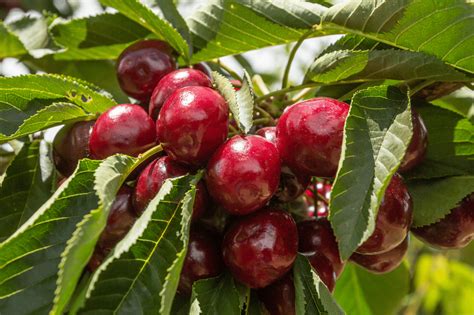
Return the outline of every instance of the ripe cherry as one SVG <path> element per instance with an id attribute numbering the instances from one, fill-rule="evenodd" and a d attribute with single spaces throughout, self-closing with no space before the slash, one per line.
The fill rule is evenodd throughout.
<path id="1" fill-rule="evenodd" d="M 157 118 L 160 110 L 164 103 L 174 91 L 180 88 L 188 86 L 202 86 L 212 88 L 212 81 L 202 72 L 198 70 L 187 68 L 174 71 L 164 76 L 154 89 L 151 98 L 149 108 L 149 114 L 155 121 Z"/>
<path id="2" fill-rule="evenodd" d="M 266 287 L 258 290 L 258 297 L 263 303 L 265 307 L 271 315 L 296 315 L 295 306 L 295 290 L 293 280 L 293 278 L 290 271 L 282 278 L 273 283 Z"/>
<path id="3" fill-rule="evenodd" d="M 236 279 L 246 285 L 252 288 L 263 288 L 280 278 L 290 270 L 296 257 L 298 244 L 298 235 L 296 225 L 292 217 L 284 211 L 272 209 L 265 209 L 244 217 L 240 218 L 231 225 L 225 235 L 223 243 L 223 253 L 224 261 L 231 272 Z"/>
<path id="4" fill-rule="evenodd" d="M 399 172 L 405 172 L 410 170 L 414 168 L 421 163 L 424 159 L 426 152 L 428 141 L 428 133 L 425 125 L 423 120 L 419 114 L 414 110 L 412 110 L 413 135 L 403 160 L 399 168 Z"/>
<path id="5" fill-rule="evenodd" d="M 144 169 L 138 178 L 136 184 L 133 199 L 135 210 L 139 216 L 161 188 L 166 179 L 181 176 L 190 172 L 184 165 L 172 160 L 169 156 L 164 156 L 153 161 Z M 209 206 L 209 197 L 205 186 L 202 182 L 198 182 L 192 216 L 193 220 L 199 218 Z"/>
<path id="6" fill-rule="evenodd" d="M 350 260 L 371 272 L 380 274 L 389 272 L 393 270 L 399 266 L 403 260 L 408 248 L 408 237 L 406 237 L 404 241 L 394 248 L 386 252 L 380 254 L 370 255 L 366 255 L 355 253 L 351 256 Z"/>
<path id="7" fill-rule="evenodd" d="M 180 89 L 174 92 L 167 100 L 161 109 L 156 125 L 158 137 L 164 149 L 170 157 L 178 161 L 194 166 L 204 166 L 214 152 L 226 139 L 228 130 L 229 112 L 228 106 L 223 97 L 211 88 L 199 86 L 188 86 Z"/>
<path id="8" fill-rule="evenodd" d="M 206 181 L 210 195 L 231 214 L 240 215 L 247 214 L 260 208 L 266 204 L 277 190 L 280 176 L 280 162 L 278 152 L 275 145 L 262 137 L 253 135 L 247 136 L 235 136 L 229 140 L 218 149 L 212 157 L 207 166 Z"/>
<path id="9" fill-rule="evenodd" d="M 464 198 L 458 206 L 451 210 L 449 214 L 439 221 L 430 225 L 414 228 L 410 229 L 415 236 L 431 246 L 442 249 L 446 249 L 461 248 L 467 246 L 474 237 L 474 193 L 472 193 Z"/>
<path id="10" fill-rule="evenodd" d="M 281 172 L 279 186 L 275 196 L 279 201 L 286 203 L 292 201 L 296 199 L 303 194 L 309 185 L 311 181 L 311 177 L 302 175 L 297 175 L 292 172 L 291 169 L 286 166 L 281 167 Z"/>
<path id="11" fill-rule="evenodd" d="M 327 256 L 325 256 L 318 252 L 310 255 L 306 255 L 310 263 L 316 272 L 331 293 L 334 289 L 337 277 L 336 273 L 333 266 Z"/>
<path id="12" fill-rule="evenodd" d="M 144 40 L 133 44 L 124 50 L 118 58 L 116 68 L 118 81 L 123 91 L 130 96 L 142 102 L 148 102 L 153 90 L 163 76 L 176 69 L 176 63 L 172 55 L 172 48 L 165 42 L 157 40 Z"/>
<path id="13" fill-rule="evenodd" d="M 269 141 L 273 143 L 276 143 L 276 127 L 263 127 L 265 128 L 261 128 L 256 131 L 256 135 L 263 137 Z"/>
<path id="14" fill-rule="evenodd" d="M 192 68 L 198 70 L 202 72 L 207 76 L 210 78 L 212 78 L 212 70 L 208 65 L 208 64 L 204 62 L 200 62 L 202 63 L 199 63 L 192 65 Z"/>
<path id="15" fill-rule="evenodd" d="M 64 176 L 70 176 L 74 171 L 78 163 L 78 161 L 89 156 L 89 140 L 92 128 L 95 122 L 96 121 L 83 121 L 62 127 L 56 135 L 53 144 L 53 159 L 57 170 Z"/>
<path id="16" fill-rule="evenodd" d="M 136 156 L 150 148 L 156 144 L 156 133 L 153 120 L 147 114 L 144 109 L 137 105 L 129 104 L 122 104 L 113 107 L 101 114 L 93 128 L 89 142 L 89 148 L 91 156 L 96 159 L 103 159 L 117 153 L 121 153 Z"/>
<path id="17" fill-rule="evenodd" d="M 291 168 L 295 173 L 323 177 L 331 177 L 335 176 L 338 166 L 342 145 L 344 125 L 349 109 L 349 105 L 334 99 L 326 98 L 315 98 L 289 106 L 278 121 L 276 132 L 277 136 L 277 143 L 283 162 Z"/>
<path id="18" fill-rule="evenodd" d="M 382 202 L 377 215 L 375 229 L 373 233 L 356 251 L 361 254 L 379 254 L 391 250 L 401 243 L 405 238 L 412 221 L 413 206 L 411 197 L 400 175 L 395 174 L 392 178 L 387 188 Z"/>
<path id="19" fill-rule="evenodd" d="M 216 237 L 214 235 L 202 228 L 198 230 L 195 228 L 191 228 L 188 249 L 184 262 L 180 278 L 178 289 L 179 293 L 187 295 L 191 294 L 192 286 L 195 281 L 202 279 L 218 276 L 223 271 L 224 265 L 222 259 L 219 241 L 216 241 Z"/>

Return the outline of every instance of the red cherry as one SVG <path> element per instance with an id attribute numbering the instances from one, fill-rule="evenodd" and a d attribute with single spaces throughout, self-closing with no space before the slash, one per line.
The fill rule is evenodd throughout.
<path id="1" fill-rule="evenodd" d="M 114 154 L 119 153 L 136 156 L 150 148 L 156 144 L 156 134 L 153 121 L 147 114 L 144 109 L 137 105 L 129 104 L 122 104 L 113 107 L 101 114 L 93 128 L 89 142 L 89 148 L 91 157 L 98 159 L 104 159 Z"/>
<path id="2" fill-rule="evenodd" d="M 109 252 L 105 253 L 101 248 L 97 247 L 96 247 L 90 259 L 89 260 L 87 267 L 88 267 L 89 271 L 94 272 L 102 263 L 105 259 L 108 253 Z"/>
<path id="3" fill-rule="evenodd" d="M 403 160 L 399 168 L 399 172 L 405 172 L 414 168 L 418 165 L 423 161 L 425 156 L 428 143 L 428 133 L 425 125 L 423 120 L 419 114 L 414 110 L 412 110 L 412 114 L 413 134 L 411 141 L 408 147 Z"/>
<path id="4" fill-rule="evenodd" d="M 202 72 L 207 76 L 210 78 L 212 78 L 212 70 L 208 65 L 208 64 L 204 62 L 200 62 L 202 63 L 199 63 L 192 65 L 192 68 L 198 70 Z"/>
<path id="5" fill-rule="evenodd" d="M 256 135 L 263 137 L 269 141 L 273 143 L 276 143 L 276 127 L 263 127 L 265 128 L 261 128 L 256 131 Z"/>
<path id="6" fill-rule="evenodd" d="M 89 140 L 92 128 L 95 122 L 96 121 L 82 121 L 61 128 L 54 138 L 53 147 L 53 159 L 57 170 L 64 176 L 70 176 L 74 171 L 78 163 L 78 161 L 89 156 Z"/>
<path id="7" fill-rule="evenodd" d="M 337 277 L 333 267 L 330 260 L 324 255 L 317 252 L 317 253 L 306 255 L 310 263 L 322 281 L 326 286 L 331 293 L 334 289 Z"/>
<path id="8" fill-rule="evenodd" d="M 203 72 L 188 68 L 187 68 L 174 71 L 164 76 L 154 89 L 151 98 L 149 108 L 149 114 L 155 121 L 157 118 L 160 110 L 164 103 L 175 90 L 188 86 L 202 86 L 211 88 L 212 84 L 208 76 L 206 76 Z"/>
<path id="9" fill-rule="evenodd" d="M 377 216 L 375 229 L 373 233 L 356 251 L 361 254 L 377 254 L 389 251 L 401 243 L 405 238 L 412 221 L 413 206 L 411 197 L 400 175 L 395 174 L 392 178 L 387 188 L 382 202 L 379 209 Z"/>
<path id="10" fill-rule="evenodd" d="M 259 136 L 252 135 L 246 136 L 237 136 L 230 139 L 217 150 L 208 163 L 206 175 L 206 182 L 210 195 L 231 214 L 240 215 L 247 214 L 260 208 L 266 204 L 277 190 L 280 176 L 280 162 L 278 152 L 274 144 Z"/>
<path id="11" fill-rule="evenodd" d="M 321 255 L 327 258 L 337 277 L 340 275 L 344 268 L 345 263 L 341 259 L 339 253 L 337 242 L 330 224 L 326 218 L 318 218 L 320 219 L 302 221 L 298 223 L 299 247 L 299 251 L 308 256 L 311 256 L 316 254 Z"/>
<path id="12" fill-rule="evenodd" d="M 282 166 L 279 186 L 275 196 L 279 201 L 286 203 L 294 200 L 301 196 L 309 185 L 311 181 L 311 177 L 307 176 L 299 175 L 294 174 L 288 166 Z"/>
<path id="13" fill-rule="evenodd" d="M 371 272 L 379 274 L 390 272 L 399 266 L 403 260 L 408 248 L 408 237 L 406 237 L 404 241 L 394 248 L 386 252 L 380 254 L 370 255 L 366 255 L 355 253 L 352 255 L 350 259 L 357 264 Z"/>
<path id="14" fill-rule="evenodd" d="M 118 58 L 116 68 L 118 81 L 123 91 L 130 96 L 142 102 L 148 102 L 153 90 L 163 76 L 176 69 L 176 63 L 174 59 L 171 55 L 172 51 L 171 47 L 165 42 L 157 40 L 144 40 L 133 44 L 124 50 Z"/>
<path id="15" fill-rule="evenodd" d="M 349 105 L 334 99 L 326 98 L 315 98 L 289 106 L 280 118 L 276 127 L 277 143 L 283 162 L 291 168 L 296 173 L 314 176 L 325 177 L 331 177 L 335 176 L 339 161 L 342 145 L 344 125 L 349 109 Z"/>
<path id="16" fill-rule="evenodd" d="M 224 267 L 221 254 L 219 241 L 216 241 L 216 237 L 203 229 L 196 230 L 191 228 L 188 249 L 181 273 L 178 289 L 179 293 L 187 295 L 191 294 L 192 286 L 194 282 L 198 280 L 217 276 L 222 272 Z"/>
<path id="17" fill-rule="evenodd" d="M 265 307 L 271 315 L 296 315 L 295 306 L 295 290 L 292 276 L 290 272 L 280 279 L 266 287 L 258 290 L 258 296 L 265 306 Z"/>
<path id="18" fill-rule="evenodd" d="M 224 261 L 235 278 L 239 281 L 252 288 L 263 288 L 280 278 L 291 269 L 297 254 L 298 240 L 298 235 L 295 222 L 291 216 L 287 213 L 279 210 L 269 209 L 265 209 L 241 218 L 233 223 L 226 233 L 223 242 L 223 253 Z"/>
<path id="19" fill-rule="evenodd" d="M 462 248 L 468 245 L 474 237 L 474 193 L 472 193 L 464 198 L 458 206 L 451 210 L 449 214 L 439 221 L 430 225 L 410 229 L 414 235 L 421 240 L 431 246 L 442 249 L 447 249 Z"/>
<path id="20" fill-rule="evenodd" d="M 172 160 L 169 156 L 164 156 L 153 161 L 144 169 L 138 178 L 136 184 L 133 199 L 135 210 L 139 216 L 161 188 L 166 179 L 181 176 L 190 172 L 184 165 Z M 199 218 L 209 206 L 209 197 L 205 186 L 202 182 L 198 182 L 192 216 L 193 220 Z"/>
<path id="21" fill-rule="evenodd" d="M 205 164 L 214 152 L 226 139 L 228 130 L 229 113 L 228 106 L 222 96 L 215 91 L 207 87 L 195 86 L 188 86 L 180 89 L 174 92 L 166 101 L 161 110 L 156 124 L 158 137 L 168 155 L 180 162 L 195 166 L 201 166 Z"/>

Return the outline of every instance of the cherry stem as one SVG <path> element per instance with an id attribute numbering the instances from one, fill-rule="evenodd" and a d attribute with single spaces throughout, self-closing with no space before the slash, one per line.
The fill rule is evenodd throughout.
<path id="1" fill-rule="evenodd" d="M 315 87 L 321 84 L 313 82 L 309 83 L 303 84 L 302 85 L 292 86 L 279 90 L 268 93 L 260 97 L 256 98 L 255 102 L 258 103 L 262 102 L 262 101 L 272 97 L 277 96 L 284 95 L 288 93 L 301 90 L 306 88 Z"/>
<path id="2" fill-rule="evenodd" d="M 263 124 L 265 125 L 273 122 L 273 118 L 258 118 L 260 119 L 255 119 L 253 122 L 254 125 Z"/>
<path id="3" fill-rule="evenodd" d="M 273 123 L 274 121 L 274 120 L 273 116 L 264 109 L 258 105 L 255 105 L 255 109 L 264 116 L 272 120 Z"/>
<path id="4" fill-rule="evenodd" d="M 151 148 L 138 156 L 136 161 L 133 165 L 129 171 L 129 174 L 133 172 L 138 166 L 154 155 L 164 150 L 163 149 L 161 145 L 161 144 Z"/>
<path id="5" fill-rule="evenodd" d="M 213 63 L 220 67 L 222 69 L 229 73 L 230 75 L 236 79 L 240 80 L 242 83 L 242 78 L 229 66 L 224 63 L 219 59 L 215 60 L 212 60 L 211 63 Z"/>
<path id="6" fill-rule="evenodd" d="M 284 75 L 282 81 L 282 89 L 287 88 L 288 86 L 289 75 L 294 58 L 296 54 L 296 53 L 306 38 L 310 36 L 314 31 L 312 28 L 311 30 L 302 35 L 296 43 L 292 49 L 289 55 L 288 61 L 285 70 Z"/>

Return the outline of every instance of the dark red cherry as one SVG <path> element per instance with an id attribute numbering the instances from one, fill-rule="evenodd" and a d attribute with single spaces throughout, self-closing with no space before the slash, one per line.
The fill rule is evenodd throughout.
<path id="1" fill-rule="evenodd" d="M 256 131 L 256 135 L 263 137 L 269 141 L 273 143 L 276 143 L 276 127 L 263 127 L 265 128 L 261 128 Z"/>
<path id="2" fill-rule="evenodd" d="M 89 148 L 91 157 L 98 159 L 104 159 L 117 153 L 121 153 L 133 156 L 136 156 L 141 153 L 152 147 L 156 144 L 156 133 L 153 120 L 147 114 L 143 108 L 137 105 L 129 104 L 122 104 L 113 107 L 100 115 L 92 130 L 91 136 L 89 142 Z"/>
<path id="3" fill-rule="evenodd" d="M 437 248 L 444 249 L 462 248 L 468 245 L 474 237 L 474 193 L 471 193 L 470 195 L 464 198 L 458 206 L 451 210 L 449 214 L 439 221 L 430 225 L 410 229 L 414 235 L 429 245 Z"/>
<path id="4" fill-rule="evenodd" d="M 133 44 L 124 50 L 118 58 L 116 68 L 118 81 L 123 91 L 130 96 L 142 102 L 148 102 L 153 90 L 163 76 L 176 69 L 176 63 L 172 55 L 172 48 L 165 42 L 157 40 L 144 40 Z"/>
<path id="5" fill-rule="evenodd" d="M 299 243 L 299 251 L 309 257 L 316 254 L 324 256 L 329 260 L 329 263 L 333 268 L 337 278 L 340 275 L 344 268 L 345 263 L 341 260 L 336 239 L 329 221 L 325 218 L 319 218 L 315 220 L 307 220 L 299 222 L 297 226 L 298 227 Z"/>
<path id="6" fill-rule="evenodd" d="M 406 237 L 404 241 L 400 244 L 394 248 L 386 252 L 380 254 L 370 255 L 366 255 L 355 253 L 351 256 L 350 260 L 362 267 L 373 273 L 381 274 L 389 272 L 393 270 L 399 266 L 403 260 L 408 248 L 408 237 Z"/>
<path id="7" fill-rule="evenodd" d="M 188 249 L 184 262 L 180 277 L 178 289 L 179 293 L 187 295 L 191 294 L 192 286 L 195 281 L 202 279 L 218 276 L 223 271 L 224 265 L 222 259 L 220 245 L 220 241 L 216 240 L 216 236 L 201 228 L 199 230 L 191 228 Z"/>
<path id="8" fill-rule="evenodd" d="M 395 174 L 392 178 L 387 188 L 382 202 L 377 215 L 375 229 L 373 233 L 356 251 L 361 254 L 379 254 L 391 250 L 401 243 L 405 238 L 412 221 L 413 207 L 412 199 L 400 175 Z"/>
<path id="9" fill-rule="evenodd" d="M 154 89 L 151 98 L 149 108 L 149 114 L 155 121 L 157 118 L 160 110 L 164 103 L 169 97 L 174 92 L 178 89 L 188 86 L 202 86 L 212 88 L 212 81 L 202 72 L 194 69 L 184 68 L 171 72 L 163 77 Z"/>
<path id="10" fill-rule="evenodd" d="M 408 147 L 403 160 L 399 168 L 399 172 L 405 172 L 412 169 L 418 165 L 423 161 L 425 156 L 428 143 L 428 133 L 425 125 L 423 120 L 419 114 L 412 108 L 412 113 L 413 135 L 410 143 Z"/>
<path id="11" fill-rule="evenodd" d="M 144 169 L 138 178 L 136 184 L 133 199 L 134 206 L 137 213 L 139 215 L 144 211 L 146 207 L 159 191 L 166 179 L 181 176 L 190 172 L 184 165 L 172 160 L 169 156 L 164 156 L 153 161 Z M 205 186 L 202 182 L 198 182 L 193 211 L 193 219 L 199 218 L 209 206 L 209 197 Z"/>
<path id="12" fill-rule="evenodd" d="M 258 297 L 263 303 L 270 315 L 296 315 L 295 306 L 295 290 L 293 280 L 293 278 L 290 271 L 282 278 L 273 283 L 266 287 L 258 290 Z"/>
<path id="13" fill-rule="evenodd" d="M 208 65 L 208 64 L 204 62 L 200 62 L 202 63 L 199 63 L 192 65 L 192 68 L 198 70 L 202 72 L 207 76 L 210 78 L 212 78 L 212 70 Z"/>
<path id="14" fill-rule="evenodd" d="M 105 252 L 105 251 L 98 247 L 96 247 L 90 259 L 89 260 L 87 267 L 88 267 L 89 271 L 94 272 L 102 263 L 105 259 L 109 252 L 110 251 Z"/>
<path id="15" fill-rule="evenodd" d="M 292 172 L 291 169 L 284 165 L 281 170 L 280 181 L 278 189 L 275 195 L 278 200 L 285 203 L 292 201 L 296 199 L 303 194 L 306 189 L 311 181 L 311 177 L 302 175 L 297 175 Z"/>
<path id="16" fill-rule="evenodd" d="M 206 182 L 211 197 L 226 209 L 229 213 L 237 215 L 247 214 L 260 208 L 266 204 L 277 190 L 280 176 L 280 162 L 278 152 L 275 145 L 262 137 L 253 135 L 245 136 L 241 136 L 237 135 L 230 139 L 218 149 L 212 157 L 208 164 L 206 174 Z"/>
<path id="17" fill-rule="evenodd" d="M 240 218 L 233 223 L 225 235 L 223 243 L 223 253 L 224 261 L 231 272 L 236 279 L 246 285 L 252 288 L 263 288 L 280 278 L 290 270 L 296 257 L 298 244 L 298 235 L 295 222 L 289 214 L 283 211 L 272 209 L 265 209 L 244 217 Z"/>
<path id="18" fill-rule="evenodd" d="M 331 293 L 334 289 L 337 277 L 336 273 L 333 266 L 327 256 L 326 256 L 318 252 L 317 253 L 306 255 L 310 263 L 322 281 L 326 286 Z"/>
<path id="19" fill-rule="evenodd" d="M 315 98 L 289 106 L 278 121 L 276 132 L 277 136 L 277 143 L 283 162 L 291 168 L 295 173 L 313 176 L 326 177 L 333 177 L 336 173 L 339 161 L 342 145 L 344 125 L 349 109 L 349 105 L 334 99 L 326 98 Z"/>
<path id="20" fill-rule="evenodd" d="M 178 161 L 194 166 L 200 166 L 205 165 L 213 153 L 226 139 L 228 130 L 229 112 L 228 106 L 223 97 L 211 88 L 199 86 L 188 86 L 180 89 L 176 91 L 167 99 L 160 112 L 156 125 L 158 137 L 164 149 L 170 157 Z"/>
<path id="21" fill-rule="evenodd" d="M 62 127 L 56 135 L 53 144 L 53 157 L 56 168 L 63 176 L 70 176 L 74 171 L 78 163 L 78 161 L 89 156 L 89 140 L 92 128 L 95 122 L 96 121 L 83 121 Z"/>

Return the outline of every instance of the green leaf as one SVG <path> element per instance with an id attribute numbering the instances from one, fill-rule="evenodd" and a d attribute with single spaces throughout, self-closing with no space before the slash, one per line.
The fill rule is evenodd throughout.
<path id="1" fill-rule="evenodd" d="M 471 53 L 474 49 L 472 3 L 464 0 L 416 1 L 401 0 L 402 1 L 383 0 L 379 1 L 347 1 L 329 8 L 323 18 L 321 29 L 328 32 L 356 34 L 400 48 L 413 51 L 420 51 L 437 57 L 450 65 L 469 72 L 474 73 L 474 57 Z"/>
<path id="2" fill-rule="evenodd" d="M 333 315 L 344 314 L 342 310 L 332 297 L 329 291 L 312 267 L 306 257 L 298 253 L 294 266 L 294 270 L 295 300 L 296 313 L 300 315 L 309 314 L 307 315 L 329 314 Z"/>
<path id="3" fill-rule="evenodd" d="M 187 24 L 183 17 L 179 12 L 174 1 L 172 0 L 153 0 L 158 6 L 166 20 L 170 22 L 172 25 L 181 35 L 186 41 L 191 48 L 192 46 L 192 41 L 190 32 Z"/>
<path id="4" fill-rule="evenodd" d="M 336 236 L 342 259 L 347 259 L 359 245 L 363 243 L 372 233 L 374 229 L 376 215 L 386 188 L 401 162 L 412 135 L 411 113 L 409 96 L 393 86 L 378 86 L 359 91 L 354 95 L 345 125 L 343 145 L 339 168 L 332 190 L 330 204 L 330 220 Z"/>
<path id="5" fill-rule="evenodd" d="M 8 57 L 14 57 L 22 55 L 28 52 L 27 51 L 17 36 L 11 32 L 3 22 L 4 21 L 0 21 L 0 59 Z"/>
<path id="6" fill-rule="evenodd" d="M 333 83 L 345 83 L 384 80 L 388 79 L 405 81 L 414 80 L 455 81 L 468 81 L 469 79 L 462 73 L 447 65 L 437 58 L 420 52 L 403 51 L 391 49 L 389 50 L 366 50 L 362 51 L 340 50 L 325 54 L 317 58 L 310 68 L 306 76 L 313 81 L 326 84 Z"/>
<path id="7" fill-rule="evenodd" d="M 466 87 L 464 87 L 448 95 L 431 102 L 435 105 L 445 109 L 450 110 L 469 119 L 474 124 L 474 91 Z"/>
<path id="8" fill-rule="evenodd" d="M 20 135 L 24 135 L 26 131 L 30 132 L 60 124 L 63 119 L 71 120 L 75 114 L 79 120 L 84 118 L 86 113 L 94 116 L 117 104 L 113 100 L 84 85 L 80 80 L 68 77 L 55 75 L 27 75 L 15 77 L 0 78 L 0 142 L 4 142 Z M 27 119 L 31 119 L 30 124 L 34 123 L 36 128 L 23 124 Z M 57 104 L 47 109 L 44 108 L 55 103 L 71 103 L 69 104 Z M 48 119 L 41 123 L 40 119 Z M 49 115 L 54 112 L 54 115 Z"/>
<path id="9" fill-rule="evenodd" d="M 104 5 L 112 7 L 116 9 L 121 13 L 144 27 L 152 32 L 160 38 L 163 39 L 171 45 L 185 61 L 189 61 L 190 57 L 190 50 L 187 43 L 176 29 L 168 22 L 157 16 L 153 11 L 138 0 L 101 0 L 100 2 Z"/>
<path id="10" fill-rule="evenodd" d="M 6 176 L 0 188 L 0 204 L 4 205 L 0 214 L 0 241 L 4 240 L 8 237 L 30 218 L 33 214 L 51 195 L 54 168 L 49 158 L 50 148 L 46 142 L 38 140 L 29 143 L 25 143 L 20 151 L 8 168 L 6 174 Z"/>
<path id="11" fill-rule="evenodd" d="M 457 176 L 431 180 L 417 180 L 408 182 L 409 190 L 414 202 L 413 226 L 416 227 L 427 225 L 437 222 L 450 213 L 450 210 L 456 207 L 462 199 L 474 191 L 474 176 Z"/>
<path id="12" fill-rule="evenodd" d="M 187 250 L 188 234 L 196 183 L 199 179 L 200 174 L 181 177 L 166 181 L 158 193 L 124 239 L 119 243 L 95 273 L 87 289 L 86 299 L 80 313 L 96 314 L 96 312 L 121 314 L 130 312 L 146 314 L 153 313 L 170 314 L 172 303 L 178 284 L 179 276 Z"/>
<path id="13" fill-rule="evenodd" d="M 216 86 L 216 87 L 223 96 L 227 102 L 234 118 L 239 127 L 243 132 L 248 133 L 253 125 L 253 121 L 254 101 L 255 95 L 253 90 L 251 78 L 248 73 L 244 70 L 243 84 L 239 91 L 236 92 L 232 84 L 227 78 L 215 71 L 212 74 L 213 78 L 213 82 Z"/>
<path id="14" fill-rule="evenodd" d="M 373 274 L 354 264 L 347 264 L 344 271 L 336 284 L 334 295 L 335 299 L 348 314 L 355 315 L 386 315 L 395 314 L 401 305 L 403 300 L 409 292 L 410 288 L 410 272 L 407 264 L 403 262 L 400 266 L 391 272 L 381 275 Z"/>
<path id="15" fill-rule="evenodd" d="M 94 191 L 94 172 L 99 165 L 100 161 L 82 160 L 75 172 L 32 217 L 19 228 L 16 232 L 0 245 L 0 314 L 21 314 L 44 313 L 51 309 L 58 277 L 57 273 L 62 253 L 66 247 L 66 243 L 72 236 L 76 226 L 89 211 L 97 208 L 98 199 Z"/>

